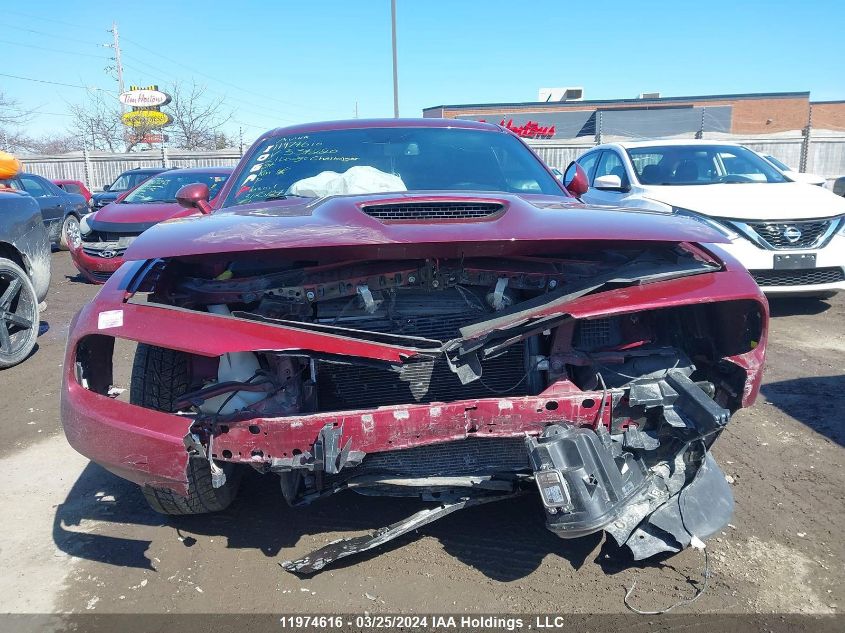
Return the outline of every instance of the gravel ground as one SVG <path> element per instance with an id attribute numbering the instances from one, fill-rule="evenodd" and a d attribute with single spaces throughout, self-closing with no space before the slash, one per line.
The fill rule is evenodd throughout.
<path id="1" fill-rule="evenodd" d="M 22 365 L 0 373 L 0 393 L 7 409 L 0 427 L 0 463 L 4 474 L 0 500 L 7 511 L 0 551 L 0 610 L 4 612 L 127 613 L 331 613 L 335 612 L 622 613 L 624 588 L 638 582 L 632 600 L 642 609 L 656 609 L 693 594 L 702 572 L 702 554 L 690 550 L 658 562 L 636 563 L 600 535 L 565 542 L 545 530 L 536 499 L 484 506 L 457 513 L 381 549 L 308 579 L 296 578 L 277 565 L 335 538 L 362 533 L 398 520 L 416 510 L 415 502 L 340 494 L 331 501 L 296 510 L 285 506 L 274 477 L 248 476 L 237 503 L 220 515 L 170 520 L 149 511 L 138 489 L 78 456 L 64 441 L 58 416 L 60 370 L 68 324 L 76 310 L 95 294 L 97 288 L 79 281 L 66 253 L 54 253 L 52 285 L 37 352 Z M 737 510 L 729 528 L 708 543 L 713 574 L 707 592 L 694 604 L 681 608 L 686 613 L 841 614 L 845 603 L 845 544 L 840 533 L 845 520 L 845 451 L 845 295 L 829 300 L 782 300 L 773 302 L 769 355 L 762 394 L 753 408 L 738 413 L 716 445 L 715 454 L 734 486 Z"/>

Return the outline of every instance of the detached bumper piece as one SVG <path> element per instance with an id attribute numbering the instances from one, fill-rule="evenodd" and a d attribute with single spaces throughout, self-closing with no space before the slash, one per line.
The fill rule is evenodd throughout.
<path id="1" fill-rule="evenodd" d="M 310 575 L 339 559 L 374 548 L 464 508 L 470 507 L 514 497 L 516 493 L 511 494 L 465 497 L 417 512 L 408 518 L 378 530 L 369 535 L 338 540 L 314 551 L 305 557 L 297 560 L 284 562 L 280 565 L 288 571 L 301 575 Z"/>
<path id="2" fill-rule="evenodd" d="M 601 425 L 597 431 L 560 425 L 548 426 L 539 438 L 525 438 L 535 478 L 546 513 L 547 528 L 563 538 L 575 538 L 601 530 L 608 532 L 620 546 L 627 545 L 637 561 L 664 552 L 679 552 L 695 538 L 704 540 L 727 524 L 733 512 L 733 497 L 730 487 L 707 447 L 729 420 L 729 412 L 718 405 L 681 370 L 670 370 L 663 379 L 632 383 L 628 396 L 630 406 L 643 406 L 648 414 L 647 431 L 631 426 L 623 433 L 612 435 Z"/>

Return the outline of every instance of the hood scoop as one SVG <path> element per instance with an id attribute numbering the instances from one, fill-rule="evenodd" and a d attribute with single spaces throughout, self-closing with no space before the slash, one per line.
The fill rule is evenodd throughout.
<path id="1" fill-rule="evenodd" d="M 486 219 L 501 215 L 505 209 L 505 205 L 500 202 L 456 201 L 421 201 L 419 202 L 397 202 L 361 205 L 361 210 L 366 214 L 383 222 L 420 222 L 443 221 L 460 221 Z"/>

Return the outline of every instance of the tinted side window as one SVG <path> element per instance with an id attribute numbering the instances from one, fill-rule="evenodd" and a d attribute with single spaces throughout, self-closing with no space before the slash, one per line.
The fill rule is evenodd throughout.
<path id="1" fill-rule="evenodd" d="M 621 159 L 615 151 L 604 151 L 601 158 L 598 163 L 595 175 L 596 178 L 601 176 L 610 175 L 615 175 L 620 178 L 622 186 L 628 186 L 628 179 L 624 165 Z"/>
<path id="2" fill-rule="evenodd" d="M 576 161 L 585 171 L 587 175 L 589 184 L 592 184 L 594 174 L 597 160 L 601 153 L 602 152 L 593 152 L 584 155 L 576 160 Z"/>
<path id="3" fill-rule="evenodd" d="M 71 183 L 66 183 L 61 187 L 65 190 L 71 193 L 81 194 L 81 190 L 79 186 L 75 184 Z"/>
<path id="4" fill-rule="evenodd" d="M 45 197 L 53 194 L 49 190 L 34 178 L 25 176 L 21 176 L 20 179 L 23 185 L 24 189 L 34 197 Z"/>

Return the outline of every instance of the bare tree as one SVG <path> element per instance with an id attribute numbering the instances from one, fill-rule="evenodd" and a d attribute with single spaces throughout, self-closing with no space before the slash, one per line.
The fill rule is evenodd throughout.
<path id="1" fill-rule="evenodd" d="M 80 138 L 74 135 L 68 134 L 48 134 L 40 137 L 32 138 L 26 138 L 24 144 L 25 151 L 37 154 L 63 154 L 83 149 L 83 144 Z"/>
<path id="2" fill-rule="evenodd" d="M 188 84 L 174 83 L 170 91 L 172 99 L 166 110 L 173 119 L 167 131 L 177 147 L 190 150 L 209 149 L 218 149 L 222 134 L 221 129 L 230 119 L 232 115 L 226 112 L 224 98 L 208 98 L 206 87 L 193 80 Z M 229 141 L 223 135 L 222 142 Z"/>
<path id="3" fill-rule="evenodd" d="M 125 143 L 124 126 L 121 120 L 121 111 L 117 101 L 103 95 L 98 92 L 90 92 L 85 103 L 69 105 L 69 110 L 72 117 L 71 132 L 80 139 L 89 149 L 112 152 L 122 151 Z"/>
<path id="4" fill-rule="evenodd" d="M 8 151 L 27 151 L 25 146 L 29 140 L 27 136 L 20 131 L 19 127 L 30 120 L 32 113 L 29 111 L 21 109 L 17 101 L 6 96 L 4 93 L 0 92 L 0 149 Z"/>

